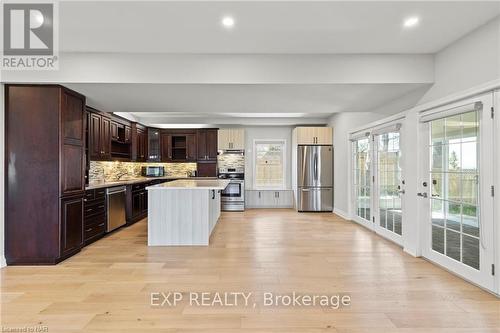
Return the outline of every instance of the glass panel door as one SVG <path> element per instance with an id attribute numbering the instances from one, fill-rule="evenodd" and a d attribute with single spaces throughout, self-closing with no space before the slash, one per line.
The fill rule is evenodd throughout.
<path id="1" fill-rule="evenodd" d="M 478 270 L 480 269 L 480 251 L 479 178 L 478 163 L 479 165 L 478 144 L 479 131 L 478 110 L 437 120 L 430 121 L 431 138 L 430 142 L 431 164 L 429 175 L 431 190 L 431 197 L 432 249 L 437 252 Z"/>
<path id="2" fill-rule="evenodd" d="M 370 154 L 370 139 L 368 137 L 353 141 L 353 167 L 354 165 L 353 176 L 354 204 L 356 217 L 366 221 L 371 221 L 371 182 L 370 161 L 371 163 Z"/>
<path id="3" fill-rule="evenodd" d="M 377 195 L 377 212 L 376 216 L 377 224 L 377 232 L 384 233 L 389 232 L 389 237 L 401 244 L 402 240 L 398 236 L 402 236 L 402 202 L 403 186 L 401 162 L 400 131 L 392 131 L 375 136 L 376 150 L 376 173 L 377 177 L 376 181 Z M 395 235 L 396 239 L 393 239 Z"/>
<path id="4" fill-rule="evenodd" d="M 427 139 L 422 155 L 425 156 L 423 177 L 421 185 L 421 215 L 425 222 L 423 250 L 424 256 L 471 281 L 493 291 L 494 281 L 492 270 L 494 255 L 493 198 L 491 192 L 493 181 L 493 122 L 488 112 L 491 106 L 491 99 L 486 96 L 475 100 L 468 104 L 455 107 L 461 110 L 459 114 L 453 114 L 445 108 L 442 119 L 437 116 L 422 125 L 422 136 Z"/>

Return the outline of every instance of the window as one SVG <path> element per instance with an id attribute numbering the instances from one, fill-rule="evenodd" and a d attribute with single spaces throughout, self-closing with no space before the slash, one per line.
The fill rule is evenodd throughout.
<path id="1" fill-rule="evenodd" d="M 281 189 L 285 187 L 285 140 L 254 140 L 254 188 L 268 188 Z"/>

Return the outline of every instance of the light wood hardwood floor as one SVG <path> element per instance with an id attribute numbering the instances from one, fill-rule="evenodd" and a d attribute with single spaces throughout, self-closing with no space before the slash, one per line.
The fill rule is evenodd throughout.
<path id="1" fill-rule="evenodd" d="M 243 213 L 223 213 L 208 247 L 146 247 L 147 223 L 142 221 L 131 227 L 118 231 L 86 248 L 79 254 L 56 266 L 30 267 L 8 267 L 1 270 L 1 321 L 4 328 L 32 326 L 46 326 L 49 332 L 235 332 L 454 332 L 500 332 L 500 300 L 424 260 L 407 255 L 398 247 L 353 223 L 331 214 L 299 214 L 291 210 L 248 210 Z M 151 292 L 181 291 L 187 296 L 189 292 L 252 292 L 257 306 L 219 307 L 205 307 L 189 306 L 187 299 L 174 307 L 150 307 Z M 351 296 L 351 305 L 337 310 L 319 307 L 266 307 L 260 301 L 263 293 L 288 294 L 294 291 L 304 294 L 346 294 Z"/>

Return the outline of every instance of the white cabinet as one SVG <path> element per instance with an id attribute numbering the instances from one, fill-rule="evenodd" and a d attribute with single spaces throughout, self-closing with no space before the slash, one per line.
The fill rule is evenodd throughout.
<path id="1" fill-rule="evenodd" d="M 219 129 L 218 134 L 218 148 L 223 150 L 232 149 L 242 150 L 245 149 L 245 134 L 244 129 L 239 129 L 235 128 L 233 129 Z"/>
<path id="2" fill-rule="evenodd" d="M 214 228 L 217 223 L 220 216 L 221 210 L 221 194 L 219 190 L 210 190 L 209 195 L 210 195 L 209 202 L 209 235 L 211 234 Z"/>
<path id="3" fill-rule="evenodd" d="M 296 138 L 297 144 L 310 145 L 318 144 L 325 145 L 329 145 L 333 144 L 333 129 L 330 127 L 298 127 L 294 129 Z"/>
<path id="4" fill-rule="evenodd" d="M 247 190 L 245 194 L 246 196 L 246 202 L 245 206 L 248 208 L 293 208 L 293 192 L 290 190 Z"/>

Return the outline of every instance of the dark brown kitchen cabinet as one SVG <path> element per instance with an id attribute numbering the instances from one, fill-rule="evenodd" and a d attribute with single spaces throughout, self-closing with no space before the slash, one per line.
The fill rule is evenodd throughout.
<path id="1" fill-rule="evenodd" d="M 5 85 L 5 107 L 6 141 L 5 150 L 6 162 L 5 179 L 5 254 L 8 265 L 25 264 L 54 264 L 61 261 L 79 251 L 83 241 L 83 220 L 85 129 L 85 97 L 60 85 Z"/>
<path id="2" fill-rule="evenodd" d="M 189 162 L 196 162 L 197 158 L 197 141 L 196 134 L 190 134 L 186 135 L 186 161 Z"/>
<path id="3" fill-rule="evenodd" d="M 181 132 L 177 130 L 165 130 L 161 132 L 161 160 L 164 162 L 196 162 L 197 158 L 197 136 L 195 131 L 187 132 Z"/>
<path id="4" fill-rule="evenodd" d="M 101 137 L 101 124 L 102 118 L 100 115 L 93 113 L 89 113 L 88 120 L 88 148 L 91 161 L 92 160 L 98 160 L 102 158 Z"/>
<path id="5" fill-rule="evenodd" d="M 132 142 L 131 135 L 132 137 L 131 132 L 131 127 L 129 126 L 125 126 L 124 129 L 125 136 L 124 141 L 126 143 L 130 143 Z"/>
<path id="6" fill-rule="evenodd" d="M 98 188 L 98 189 L 85 190 L 84 203 L 84 216 L 83 235 L 84 245 L 87 245 L 103 237 L 106 230 L 107 213 L 106 204 L 106 188 Z"/>
<path id="7" fill-rule="evenodd" d="M 119 126 L 118 123 L 111 121 L 110 125 L 111 139 L 112 140 L 119 140 L 118 127 Z"/>
<path id="8" fill-rule="evenodd" d="M 61 251 L 63 255 L 70 254 L 73 252 L 77 251 L 83 246 L 83 195 L 73 197 L 69 197 L 61 199 Z"/>
<path id="9" fill-rule="evenodd" d="M 159 129 L 149 128 L 148 129 L 148 134 L 147 135 L 148 141 L 147 145 L 148 149 L 148 155 L 147 160 L 151 162 L 160 162 L 162 158 L 161 154 L 160 131 Z"/>
<path id="10" fill-rule="evenodd" d="M 143 126 L 137 123 L 132 123 L 131 130 L 131 134 L 132 156 L 132 161 L 145 162 L 147 159 L 148 150 L 147 145 L 147 129 Z"/>
<path id="11" fill-rule="evenodd" d="M 111 120 L 103 116 L 101 119 L 102 119 L 101 124 L 101 142 L 102 154 L 102 158 L 107 160 L 111 159 Z"/>
<path id="12" fill-rule="evenodd" d="M 215 162 L 198 162 L 197 165 L 197 176 L 200 177 L 216 177 L 217 175 L 217 163 Z"/>
<path id="13" fill-rule="evenodd" d="M 164 162 L 170 162 L 173 160 L 172 149 L 172 135 L 171 135 L 167 133 L 161 133 L 161 149 L 162 147 L 161 154 L 161 160 Z"/>
<path id="14" fill-rule="evenodd" d="M 217 161 L 217 153 L 218 149 L 217 144 L 217 135 L 218 129 L 199 129 L 197 133 L 197 161 Z"/>
<path id="15" fill-rule="evenodd" d="M 100 114 L 92 112 L 89 112 L 88 131 L 88 140 L 90 160 L 111 160 L 111 141 L 112 131 L 115 131 L 115 125 L 112 130 L 112 128 L 110 119 Z M 117 133 L 117 127 L 116 130 Z"/>

